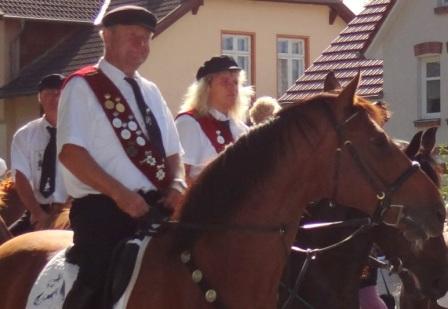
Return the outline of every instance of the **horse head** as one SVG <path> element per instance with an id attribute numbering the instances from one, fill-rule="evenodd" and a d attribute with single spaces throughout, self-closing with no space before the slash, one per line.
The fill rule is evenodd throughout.
<path id="1" fill-rule="evenodd" d="M 374 216 L 377 220 L 391 224 L 402 230 L 408 239 L 417 239 L 441 235 L 445 214 L 444 204 L 436 187 L 428 178 L 418 166 L 412 163 L 384 132 L 380 126 L 387 115 L 384 110 L 384 106 L 380 106 L 372 104 L 366 100 L 354 95 L 359 81 L 359 74 L 345 88 L 341 89 L 333 82 L 325 82 L 335 88 L 319 99 L 326 101 L 331 112 L 329 117 L 327 112 L 320 115 L 320 121 L 326 118 L 330 124 L 330 128 L 326 127 L 326 133 L 333 142 L 324 143 L 322 135 L 320 140 L 322 145 L 317 152 L 324 151 L 328 153 L 333 152 L 325 166 L 328 170 L 326 187 L 331 189 L 324 198 L 334 199 L 337 203 L 366 211 L 370 215 Z"/>
<path id="2" fill-rule="evenodd" d="M 405 294 L 403 302 L 408 302 L 411 294 L 413 299 L 417 301 L 425 297 L 434 300 L 444 295 L 448 288 L 448 267 L 447 248 L 443 236 L 440 236 L 411 244 L 404 239 L 399 233 L 389 227 L 384 226 L 380 226 L 374 229 L 373 237 L 374 241 L 379 244 L 394 265 L 403 283 Z M 416 133 L 409 144 L 405 147 L 404 152 L 413 160 L 418 161 L 426 175 L 438 186 L 440 185 L 440 177 L 437 162 L 434 158 L 435 137 L 437 128 L 430 128 Z"/>

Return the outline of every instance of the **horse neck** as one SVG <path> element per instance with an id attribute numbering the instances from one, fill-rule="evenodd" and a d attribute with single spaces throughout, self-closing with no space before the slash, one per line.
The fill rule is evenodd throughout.
<path id="1" fill-rule="evenodd" d="M 304 208 L 319 189 L 319 184 L 307 180 L 313 178 L 316 174 L 316 165 L 309 161 L 306 151 L 302 151 L 303 159 L 293 165 L 280 164 L 274 173 L 260 185 L 258 190 L 243 202 L 240 206 L 240 210 L 228 225 L 236 225 L 248 228 L 286 226 L 286 233 L 274 232 L 246 232 L 229 228 L 227 232 L 207 233 L 201 237 L 194 248 L 193 253 L 198 264 L 204 267 L 204 273 L 210 273 L 214 277 L 209 279 L 223 295 L 224 299 L 245 290 L 247 294 L 238 298 L 238 307 L 252 307 L 263 308 L 275 304 L 278 285 L 287 258 L 289 254 L 289 249 L 296 235 L 298 223 Z M 222 267 L 226 267 L 226 272 L 215 272 Z M 251 299 L 248 295 L 257 295 L 257 300 Z M 284 160 L 293 159 L 288 157 L 295 154 L 288 154 Z M 235 280 L 236 275 L 239 279 Z"/>

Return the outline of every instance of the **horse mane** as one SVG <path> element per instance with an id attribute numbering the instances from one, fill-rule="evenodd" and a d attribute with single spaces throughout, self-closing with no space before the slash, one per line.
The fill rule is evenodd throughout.
<path id="1" fill-rule="evenodd" d="M 390 111 L 388 109 L 387 105 L 384 103 L 378 104 L 374 104 L 370 101 L 364 98 L 359 96 L 355 96 L 355 106 L 361 107 L 365 110 L 366 110 L 371 119 L 381 127 L 385 126 L 384 125 L 389 119 L 391 115 Z"/>
<path id="2" fill-rule="evenodd" d="M 11 193 L 15 190 L 14 183 L 12 176 L 8 175 L 0 181 L 0 211 L 6 207 L 7 206 L 7 202 Z"/>
<path id="3" fill-rule="evenodd" d="M 303 135 L 308 140 L 309 133 L 319 125 L 309 119 L 305 110 L 322 108 L 322 104 L 332 104 L 336 96 L 329 94 L 321 94 L 311 98 L 307 101 L 294 103 L 280 111 L 273 119 L 251 129 L 249 133 L 243 136 L 230 146 L 206 167 L 193 183 L 187 192 L 182 207 L 179 221 L 180 225 L 175 232 L 173 248 L 176 252 L 191 248 L 199 236 L 206 231 L 207 227 L 214 224 L 224 226 L 239 209 L 241 203 L 254 191 L 264 190 L 263 181 L 270 178 L 276 165 L 282 164 L 282 159 L 291 149 L 291 140 L 299 135 Z M 375 119 L 382 115 L 377 108 L 366 100 L 361 100 L 355 107 L 366 110 Z M 199 229 L 182 228 L 182 223 L 197 225 Z"/>

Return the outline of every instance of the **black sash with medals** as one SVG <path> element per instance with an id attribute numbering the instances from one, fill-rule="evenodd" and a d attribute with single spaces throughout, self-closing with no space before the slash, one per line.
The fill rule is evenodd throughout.
<path id="1" fill-rule="evenodd" d="M 90 86 L 109 121 L 117 137 L 130 160 L 159 190 L 164 190 L 171 184 L 172 176 L 168 169 L 165 156 L 158 148 L 153 146 L 143 132 L 127 102 L 119 90 L 113 83 L 100 69 L 93 66 L 87 66 L 72 74 L 65 82 L 76 76 L 84 78 Z"/>

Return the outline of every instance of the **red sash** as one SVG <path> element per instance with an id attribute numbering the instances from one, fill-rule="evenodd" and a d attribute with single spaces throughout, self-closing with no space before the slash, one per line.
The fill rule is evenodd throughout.
<path id="1" fill-rule="evenodd" d="M 90 86 L 109 121 L 117 137 L 130 160 L 159 190 L 163 190 L 169 186 L 172 180 L 164 157 L 157 148 L 152 146 L 143 132 L 127 102 L 119 90 L 107 76 L 99 69 L 92 66 L 88 66 L 77 71 L 67 78 L 65 82 L 76 76 L 84 78 Z"/>
<path id="2" fill-rule="evenodd" d="M 194 119 L 200 124 L 201 128 L 215 149 L 217 153 L 222 152 L 226 146 L 234 142 L 234 141 L 229 125 L 229 121 L 220 121 L 216 119 L 209 114 L 203 116 L 199 116 L 196 111 L 192 110 L 190 111 L 184 112 L 177 115 L 176 119 L 177 118 L 183 115 L 189 115 Z"/>

